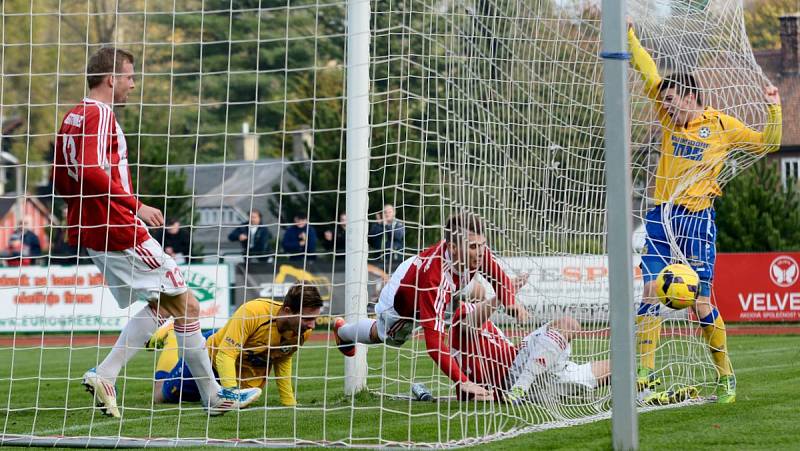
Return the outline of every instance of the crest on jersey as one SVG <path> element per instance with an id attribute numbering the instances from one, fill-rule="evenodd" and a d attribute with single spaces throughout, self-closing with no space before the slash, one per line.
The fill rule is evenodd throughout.
<path id="1" fill-rule="evenodd" d="M 706 138 L 710 137 L 711 132 L 710 131 L 709 127 L 704 126 L 699 129 L 699 134 L 700 138 L 706 139 Z"/>

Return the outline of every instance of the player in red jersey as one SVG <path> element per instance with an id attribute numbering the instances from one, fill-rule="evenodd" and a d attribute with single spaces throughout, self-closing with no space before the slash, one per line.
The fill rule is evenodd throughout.
<path id="1" fill-rule="evenodd" d="M 464 372 L 471 381 L 494 392 L 496 398 L 511 401 L 522 401 L 529 393 L 534 382 L 546 372 L 558 386 L 553 389 L 553 393 L 566 393 L 581 390 L 592 390 L 607 383 L 610 375 L 610 365 L 608 360 L 596 361 L 579 365 L 570 360 L 572 338 L 581 330 L 580 324 L 572 317 L 564 317 L 548 323 L 529 334 L 516 347 L 489 318 L 501 303 L 494 297 L 485 301 L 485 289 L 477 282 L 469 296 L 481 302 L 463 302 L 454 312 L 450 334 L 453 354 Z"/>
<path id="2" fill-rule="evenodd" d="M 334 333 L 341 352 L 347 356 L 355 356 L 355 343 L 373 344 L 378 343 L 400 346 L 410 337 L 416 321 L 423 327 L 428 354 L 446 375 L 460 386 L 461 390 L 474 396 L 478 399 L 492 399 L 492 393 L 470 381 L 450 354 L 445 333 L 445 311 L 454 293 L 467 286 L 476 274 L 482 274 L 493 286 L 498 295 L 499 301 L 513 311 L 517 285 L 502 269 L 486 244 L 481 221 L 478 216 L 470 213 L 462 213 L 448 219 L 444 232 L 445 239 L 426 249 L 418 255 L 403 262 L 393 274 L 389 282 L 383 289 L 376 309 L 377 319 L 363 319 L 347 325 L 342 318 L 337 318 L 334 324 Z"/>
<path id="3" fill-rule="evenodd" d="M 94 396 L 97 404 L 106 415 L 120 417 L 116 401 L 115 380 L 122 368 L 147 341 L 166 317 L 174 316 L 176 335 L 188 366 L 197 378 L 205 405 L 210 415 L 218 415 L 237 407 L 243 407 L 258 399 L 261 390 L 224 391 L 216 382 L 200 331 L 198 302 L 187 288 L 175 262 L 148 233 L 147 226 L 163 226 L 164 220 L 161 211 L 140 202 L 134 194 L 128 160 L 128 150 L 125 137 L 112 109 L 124 106 L 134 86 L 133 55 L 124 50 L 107 47 L 96 51 L 89 59 L 87 67 L 88 96 L 66 114 L 59 130 L 56 142 L 53 175 L 56 189 L 67 205 L 68 236 L 70 244 L 85 247 L 93 261 L 104 275 L 106 282 L 122 309 L 139 300 L 148 302 L 147 306 L 130 318 L 108 356 L 98 366 L 84 373 L 83 383 Z"/>

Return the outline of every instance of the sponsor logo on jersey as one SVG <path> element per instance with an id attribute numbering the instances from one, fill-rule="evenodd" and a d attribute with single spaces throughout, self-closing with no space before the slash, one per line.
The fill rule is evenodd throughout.
<path id="1" fill-rule="evenodd" d="M 84 117 L 75 113 L 71 113 L 65 118 L 64 122 L 65 124 L 70 125 L 77 127 L 82 127 L 82 124 Z"/>
<path id="2" fill-rule="evenodd" d="M 702 160 L 704 151 L 709 147 L 708 143 L 672 136 L 673 154 L 676 157 L 683 158 L 695 161 L 699 161 Z"/>

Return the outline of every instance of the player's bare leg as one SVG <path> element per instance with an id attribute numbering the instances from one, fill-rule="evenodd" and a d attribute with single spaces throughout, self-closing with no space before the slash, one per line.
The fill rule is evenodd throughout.
<path id="1" fill-rule="evenodd" d="M 257 400 L 261 393 L 260 389 L 225 390 L 217 383 L 206 348 L 206 341 L 201 333 L 199 319 L 200 308 L 190 289 L 183 293 L 176 296 L 169 296 L 162 293 L 160 306 L 164 310 L 169 312 L 174 319 L 174 330 L 181 356 L 194 377 L 204 405 L 206 406 L 210 415 L 220 415 L 229 410 L 246 407 Z"/>
<path id="2" fill-rule="evenodd" d="M 565 339 L 569 342 L 582 330 L 580 323 L 572 317 L 563 317 L 550 322 L 549 329 L 557 332 Z"/>
<path id="3" fill-rule="evenodd" d="M 164 402 L 163 390 L 164 380 L 156 380 L 154 384 L 153 391 L 153 402 L 157 404 Z"/>
<path id="4" fill-rule="evenodd" d="M 607 360 L 603 360 L 595 361 L 591 362 L 592 369 L 592 373 L 596 379 L 598 387 L 607 385 L 610 381 L 611 369 L 610 360 L 606 359 Z"/>
<path id="5" fill-rule="evenodd" d="M 98 366 L 87 371 L 83 376 L 82 383 L 95 399 L 95 403 L 106 416 L 120 417 L 116 399 L 116 379 L 122 369 L 139 350 L 143 349 L 149 337 L 158 327 L 160 323 L 158 308 L 155 303 L 150 303 L 133 316 L 123 329 L 112 349 L 102 362 Z"/>
<path id="6" fill-rule="evenodd" d="M 370 344 L 375 344 L 382 343 L 379 337 L 377 329 L 377 321 L 373 319 L 362 319 L 354 323 L 346 324 L 343 318 L 336 318 L 334 322 L 334 335 L 338 349 L 346 356 L 351 357 L 355 355 L 355 343 Z"/>

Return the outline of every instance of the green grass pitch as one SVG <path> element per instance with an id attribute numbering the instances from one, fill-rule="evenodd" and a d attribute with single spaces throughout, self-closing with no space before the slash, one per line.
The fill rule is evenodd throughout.
<path id="1" fill-rule="evenodd" d="M 302 350 L 296 362 L 298 409 L 280 407 L 273 382 L 258 408 L 207 420 L 198 404 L 186 403 L 180 411 L 173 405 L 151 405 L 150 383 L 155 354 L 141 352 L 127 369 L 127 378 L 119 380 L 120 402 L 125 406 L 123 422 L 105 417 L 91 407 L 90 398 L 79 383 L 82 373 L 99 359 L 97 347 L 53 348 L 0 348 L 0 405 L 11 407 L 0 410 L 4 433 L 47 436 L 117 436 L 163 438 L 272 439 L 282 442 L 297 440 L 336 442 L 367 445 L 384 443 L 380 439 L 403 443 L 452 441 L 477 437 L 487 433 L 506 430 L 530 419 L 547 420 L 546 412 L 537 408 L 524 414 L 499 405 L 460 405 L 456 402 L 422 403 L 377 396 L 359 396 L 355 401 L 356 409 L 350 410 L 350 400 L 343 396 L 343 358 L 333 349 L 322 347 L 323 343 L 312 343 Z M 797 428 L 800 406 L 797 395 L 800 384 L 800 339 L 796 336 L 732 336 L 729 345 L 738 377 L 738 402 L 732 405 L 705 405 L 664 410 L 639 415 L 641 449 L 709 449 L 796 449 L 800 433 Z M 485 445 L 481 449 L 610 449 L 610 422 L 606 420 L 590 424 L 527 434 Z M 437 375 L 427 355 L 407 349 L 396 352 L 380 347 L 370 351 L 370 367 L 387 366 L 387 373 L 403 377 L 412 374 L 431 380 Z M 373 370 L 368 385 L 393 393 L 408 393 L 408 381 L 380 379 L 380 370 Z"/>

